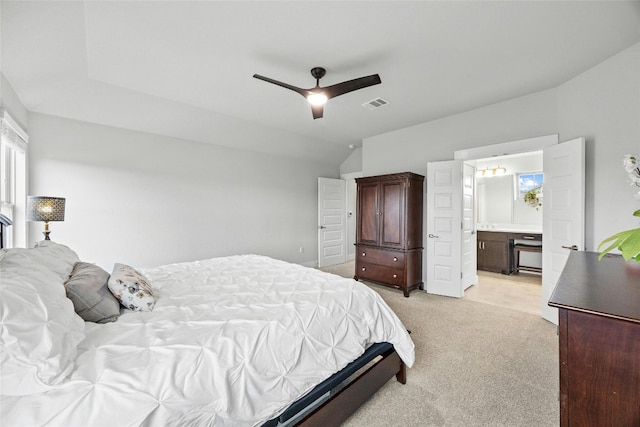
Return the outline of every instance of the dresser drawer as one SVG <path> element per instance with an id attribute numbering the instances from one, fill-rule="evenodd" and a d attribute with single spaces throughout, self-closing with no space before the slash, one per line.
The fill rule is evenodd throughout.
<path id="1" fill-rule="evenodd" d="M 404 252 L 400 252 L 380 249 L 378 249 L 360 245 L 357 248 L 357 260 L 368 263 L 377 264 L 383 266 L 400 269 L 404 268 L 405 254 Z"/>
<path id="2" fill-rule="evenodd" d="M 404 286 L 404 270 L 400 269 L 396 269 L 375 264 L 372 264 L 364 262 L 358 262 L 356 266 L 356 274 L 359 278 L 368 279 L 385 283 L 396 286 Z"/>

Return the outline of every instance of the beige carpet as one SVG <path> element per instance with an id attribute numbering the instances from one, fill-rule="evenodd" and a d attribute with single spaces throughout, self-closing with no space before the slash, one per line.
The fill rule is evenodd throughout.
<path id="1" fill-rule="evenodd" d="M 416 364 L 408 371 L 408 384 L 402 385 L 393 380 L 388 383 L 343 425 L 348 427 L 419 426 L 555 426 L 559 424 L 558 385 L 558 340 L 555 326 L 532 314 L 466 298 L 456 299 L 431 295 L 421 291 L 413 292 L 409 298 L 404 298 L 401 292 L 378 285 L 369 284 L 394 310 L 412 334 L 412 338 L 416 346 Z M 353 273 L 352 265 L 322 269 L 347 276 Z"/>

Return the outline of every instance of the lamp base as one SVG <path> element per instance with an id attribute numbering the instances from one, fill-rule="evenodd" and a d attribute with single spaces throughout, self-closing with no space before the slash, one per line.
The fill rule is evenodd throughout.
<path id="1" fill-rule="evenodd" d="M 45 221 L 45 225 L 43 235 L 44 233 L 45 239 L 46 240 L 50 240 L 49 233 L 50 235 L 49 225 L 49 221 Z"/>

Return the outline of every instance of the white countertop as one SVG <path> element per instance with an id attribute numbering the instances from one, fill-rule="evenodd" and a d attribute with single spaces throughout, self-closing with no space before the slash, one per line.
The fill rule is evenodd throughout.
<path id="1" fill-rule="evenodd" d="M 477 225 L 477 231 L 502 232 L 519 233 L 523 233 L 542 234 L 542 226 L 537 226 L 519 225 L 515 224 L 511 226 L 498 225 L 492 226 L 493 225 L 485 226 Z"/>

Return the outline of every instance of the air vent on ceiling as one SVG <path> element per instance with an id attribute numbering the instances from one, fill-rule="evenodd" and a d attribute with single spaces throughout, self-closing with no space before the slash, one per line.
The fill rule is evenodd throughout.
<path id="1" fill-rule="evenodd" d="M 361 105 L 365 108 L 372 110 L 376 109 L 389 104 L 389 102 L 381 98 L 375 98 Z"/>

